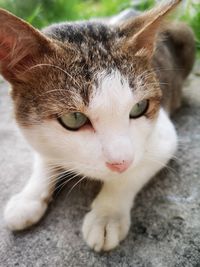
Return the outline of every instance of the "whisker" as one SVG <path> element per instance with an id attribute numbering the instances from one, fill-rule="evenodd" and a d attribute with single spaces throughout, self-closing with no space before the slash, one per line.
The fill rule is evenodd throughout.
<path id="1" fill-rule="evenodd" d="M 83 176 L 80 180 L 79 179 L 77 183 L 75 183 L 75 184 L 70 190 L 67 194 L 66 197 L 69 196 L 69 195 L 75 187 L 79 184 L 85 179 L 86 179 L 86 176 Z"/>
<path id="2" fill-rule="evenodd" d="M 180 175 L 173 169 L 173 168 L 168 165 L 167 165 L 164 163 L 160 161 L 156 158 L 151 157 L 153 156 L 147 157 L 145 156 L 146 159 L 159 164 L 159 165 L 165 169 L 166 169 L 172 173 L 174 173 L 172 174 L 176 176 L 176 177 Z"/>
<path id="3" fill-rule="evenodd" d="M 80 88 L 81 88 L 80 84 L 75 80 L 73 76 L 69 74 L 66 70 L 64 70 L 60 67 L 56 65 L 52 64 L 44 63 L 39 63 L 41 64 L 37 64 L 31 67 L 27 70 L 24 72 L 26 72 L 37 67 L 44 66 L 52 67 L 57 69 L 63 72 L 64 73 L 74 81 L 74 83 L 78 85 L 79 87 Z"/>
<path id="4" fill-rule="evenodd" d="M 79 176 L 80 176 L 79 172 L 78 174 L 76 174 L 68 179 L 69 180 L 63 181 L 65 182 L 61 184 L 55 189 L 59 191 L 58 192 L 57 191 L 56 196 L 59 194 L 63 187 L 67 184 L 72 180 Z M 65 177 L 66 179 L 66 176 Z"/>
<path id="5" fill-rule="evenodd" d="M 48 185 L 49 186 L 54 185 L 54 184 L 63 180 L 69 175 L 73 173 L 74 172 L 67 172 L 67 171 L 61 174 L 57 174 L 59 175 L 54 178 L 55 177 L 48 177 L 49 180 Z"/>
<path id="6" fill-rule="evenodd" d="M 153 157 L 157 158 L 156 155 L 157 157 L 157 153 L 159 153 L 159 151 L 155 149 L 151 149 L 151 151 L 146 151 L 147 154 Z M 175 155 L 173 155 L 169 158 L 172 159 L 177 160 L 178 162 L 179 158 Z"/>

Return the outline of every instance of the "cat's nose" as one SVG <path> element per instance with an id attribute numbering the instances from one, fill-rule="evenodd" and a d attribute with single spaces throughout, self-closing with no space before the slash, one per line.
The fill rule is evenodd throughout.
<path id="1" fill-rule="evenodd" d="M 130 160 L 122 160 L 124 161 L 114 162 L 106 162 L 106 166 L 111 170 L 115 172 L 121 173 L 127 170 L 132 163 L 134 161 Z"/>

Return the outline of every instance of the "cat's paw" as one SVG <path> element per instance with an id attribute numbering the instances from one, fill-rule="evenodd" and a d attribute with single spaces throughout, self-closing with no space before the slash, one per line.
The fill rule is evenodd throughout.
<path id="1" fill-rule="evenodd" d="M 130 225 L 130 214 L 113 214 L 108 212 L 103 214 L 94 209 L 85 215 L 82 230 L 84 239 L 89 246 L 93 249 L 98 252 L 103 250 L 104 251 L 108 251 L 115 248 L 126 236 L 128 232 Z"/>
<path id="2" fill-rule="evenodd" d="M 47 203 L 43 202 L 45 201 L 29 199 L 21 193 L 14 196 L 8 202 L 4 212 L 4 219 L 6 224 L 9 229 L 14 231 L 17 230 L 22 230 L 38 222 L 43 215 L 47 207 Z"/>

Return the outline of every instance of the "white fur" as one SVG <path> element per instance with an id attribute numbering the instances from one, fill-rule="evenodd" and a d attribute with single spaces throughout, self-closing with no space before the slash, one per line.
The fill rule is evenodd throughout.
<path id="1" fill-rule="evenodd" d="M 134 120 L 130 120 L 129 115 L 131 108 L 139 101 L 141 96 L 132 92 L 126 79 L 120 75 L 119 71 L 113 71 L 109 76 L 104 73 L 99 74 L 99 87 L 95 92 L 88 108 L 85 113 L 90 119 L 94 129 L 88 129 L 72 132 L 65 129 L 56 121 L 49 121 L 37 126 L 22 130 L 29 142 L 38 153 L 37 159 L 40 163 L 36 167 L 32 176 L 28 184 L 22 192 L 13 200 L 11 199 L 5 211 L 5 216 L 8 226 L 12 229 L 21 229 L 38 221 L 43 214 L 46 208 L 46 202 L 43 201 L 45 195 L 48 199 L 53 191 L 48 189 L 49 177 L 48 164 L 55 164 L 74 171 L 88 177 L 102 180 L 104 185 L 101 191 L 92 204 L 92 209 L 85 217 L 82 230 L 84 238 L 90 247 L 97 251 L 104 250 L 109 250 L 117 246 L 120 241 L 125 238 L 130 226 L 130 212 L 133 202 L 135 196 L 145 183 L 163 167 L 172 156 L 176 150 L 177 140 L 175 129 L 164 110 L 160 110 L 158 117 L 154 122 L 144 117 Z M 108 169 L 105 163 L 112 161 L 120 161 L 123 160 L 133 160 L 131 166 L 123 173 L 119 174 Z M 17 197 L 17 202 L 13 204 Z"/>
<path id="2" fill-rule="evenodd" d="M 21 230 L 30 226 L 38 222 L 45 212 L 46 210 L 48 201 L 53 188 L 55 184 L 55 175 L 49 171 L 45 165 L 45 163 L 42 158 L 35 154 L 35 162 L 33 174 L 27 184 L 21 192 L 11 198 L 7 204 L 4 214 L 5 221 L 9 229 L 14 230 Z M 49 179 L 49 175 L 51 178 L 51 184 Z"/>

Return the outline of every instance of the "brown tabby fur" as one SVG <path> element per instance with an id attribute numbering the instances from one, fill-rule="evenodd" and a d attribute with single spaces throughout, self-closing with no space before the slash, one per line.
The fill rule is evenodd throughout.
<path id="1" fill-rule="evenodd" d="M 4 10 L 0 10 L 0 72 L 12 85 L 12 97 L 14 101 L 16 120 L 22 125 L 28 126 L 35 123 L 39 123 L 47 119 L 56 118 L 68 111 L 84 111 L 94 93 L 94 88 L 98 82 L 96 74 L 106 69 L 109 73 L 113 69 L 118 69 L 128 80 L 132 90 L 139 90 L 142 95 L 148 94 L 148 99 L 152 100 L 147 116 L 154 117 L 157 113 L 162 95 L 162 103 L 166 110 L 171 113 L 180 106 L 181 89 L 185 78 L 189 73 L 193 65 L 194 59 L 194 36 L 190 29 L 182 24 L 170 24 L 161 28 L 159 35 L 157 33 L 164 16 L 181 1 L 173 1 L 164 8 L 159 7 L 153 12 L 148 12 L 141 16 L 131 19 L 116 26 L 110 26 L 105 23 L 95 22 L 66 23 L 53 25 L 45 29 L 42 33 Z"/>

